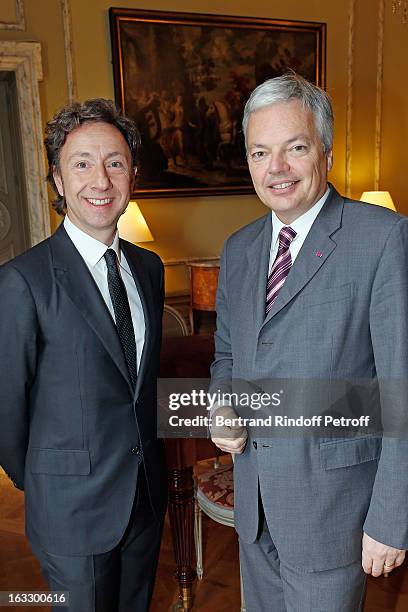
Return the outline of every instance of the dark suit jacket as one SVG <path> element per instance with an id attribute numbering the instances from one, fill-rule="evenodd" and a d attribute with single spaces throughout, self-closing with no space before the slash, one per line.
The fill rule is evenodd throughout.
<path id="1" fill-rule="evenodd" d="M 135 392 L 132 388 L 115 324 L 85 263 L 62 226 L 53 236 L 0 268 L 0 355 L 0 463 L 18 487 L 25 490 L 27 534 L 34 549 L 40 547 L 50 553 L 68 555 L 98 554 L 111 549 L 120 541 L 129 521 L 139 471 L 144 463 L 153 510 L 160 516 L 164 513 L 166 502 L 166 479 L 163 447 L 156 439 L 156 380 L 159 358 L 163 301 L 163 267 L 158 255 L 121 240 L 121 248 L 129 264 L 141 298 L 146 326 L 145 342 Z"/>

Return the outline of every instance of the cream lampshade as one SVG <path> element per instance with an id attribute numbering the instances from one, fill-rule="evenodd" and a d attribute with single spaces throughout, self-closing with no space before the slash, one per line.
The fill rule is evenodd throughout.
<path id="1" fill-rule="evenodd" d="M 120 218 L 118 224 L 119 233 L 120 237 L 133 243 L 149 242 L 154 240 L 144 217 L 136 201 L 130 201 L 125 212 Z"/>
<path id="2" fill-rule="evenodd" d="M 366 191 L 361 195 L 360 201 L 381 206 L 396 211 L 396 209 L 390 194 L 388 191 Z"/>

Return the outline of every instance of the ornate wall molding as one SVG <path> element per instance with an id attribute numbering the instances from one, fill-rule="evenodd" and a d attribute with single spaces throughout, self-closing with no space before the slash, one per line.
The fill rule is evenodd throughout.
<path id="1" fill-rule="evenodd" d="M 25 23 L 24 0 L 15 0 L 15 4 L 16 22 L 0 22 L 0 29 L 13 30 L 20 30 L 25 31 L 26 27 Z"/>
<path id="2" fill-rule="evenodd" d="M 72 20 L 71 15 L 70 0 L 60 0 L 62 13 L 64 35 L 65 55 L 69 102 L 77 99 L 77 88 L 75 74 L 75 67 L 73 46 L 72 27 Z"/>
<path id="3" fill-rule="evenodd" d="M 0 241 L 4 239 L 8 234 L 11 228 L 11 219 L 10 214 L 6 206 L 0 201 Z"/>
<path id="4" fill-rule="evenodd" d="M 0 71 L 11 71 L 15 73 L 18 99 L 20 127 L 25 177 L 25 187 L 27 202 L 30 237 L 30 242 L 32 246 L 50 235 L 50 225 L 49 206 L 46 187 L 46 176 L 43 152 L 43 145 L 42 120 L 40 108 L 38 81 L 42 80 L 41 45 L 37 42 L 26 42 L 0 41 Z"/>
<path id="5" fill-rule="evenodd" d="M 345 193 L 347 197 L 350 197 L 351 191 L 351 175 L 352 153 L 352 124 L 353 102 L 353 80 L 354 58 L 354 32 L 355 10 L 355 0 L 349 0 L 349 28 L 348 49 L 347 72 L 347 94 L 346 117 L 346 153 L 345 176 Z"/>
<path id="6" fill-rule="evenodd" d="M 377 55 L 377 66 L 376 89 L 376 106 L 375 129 L 375 140 L 374 163 L 374 191 L 379 189 L 381 166 L 381 139 L 382 117 L 382 99 L 383 77 L 383 60 L 384 38 L 385 0 L 379 0 L 378 11 L 378 30 L 377 34 L 378 38 Z"/>

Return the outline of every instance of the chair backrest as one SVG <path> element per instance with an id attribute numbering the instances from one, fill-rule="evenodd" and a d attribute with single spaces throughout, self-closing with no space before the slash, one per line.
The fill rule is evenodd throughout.
<path id="1" fill-rule="evenodd" d="M 163 337 L 170 337 L 185 336 L 189 335 L 188 327 L 184 319 L 180 313 L 174 308 L 166 304 L 164 305 L 163 320 Z"/>

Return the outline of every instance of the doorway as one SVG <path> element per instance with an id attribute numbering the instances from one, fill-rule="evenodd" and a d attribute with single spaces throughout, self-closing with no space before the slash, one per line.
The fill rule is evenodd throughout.
<path id="1" fill-rule="evenodd" d="M 27 198 L 25 190 L 24 169 L 21 144 L 21 132 L 19 123 L 18 100 L 15 73 L 3 71 L 0 75 L 0 265 L 31 247 L 28 223 L 28 215 Z"/>

